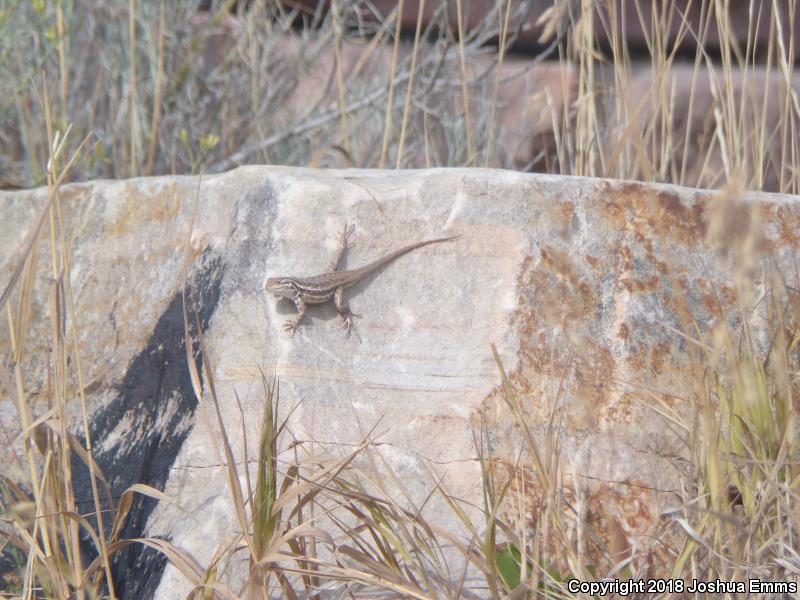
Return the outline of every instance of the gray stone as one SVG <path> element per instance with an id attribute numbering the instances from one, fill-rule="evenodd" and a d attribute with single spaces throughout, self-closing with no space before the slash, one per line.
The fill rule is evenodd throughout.
<path id="1" fill-rule="evenodd" d="M 681 395 L 690 352 L 681 330 L 679 296 L 703 331 L 730 318 L 761 275 L 762 257 L 788 270 L 798 250 L 800 207 L 795 197 L 750 193 L 741 201 L 711 192 L 660 185 L 473 169 L 406 171 L 330 171 L 277 167 L 244 167 L 221 175 L 103 181 L 65 186 L 62 197 L 66 236 L 72 240 L 71 283 L 75 297 L 81 355 L 92 411 L 92 433 L 98 456 L 116 495 L 136 480 L 161 488 L 183 508 L 139 502 L 125 534 L 166 536 L 205 565 L 236 529 L 209 404 L 192 395 L 182 338 L 181 291 L 184 285 L 184 244 L 191 246 L 190 297 L 199 314 L 228 433 L 240 460 L 244 433 L 254 457 L 263 397 L 258 371 L 278 376 L 284 409 L 299 403 L 289 427 L 296 438 L 347 452 L 377 422 L 382 452 L 415 499 L 424 500 L 433 483 L 426 465 L 433 465 L 455 496 L 480 502 L 480 477 L 472 433 L 484 419 L 494 455 L 513 469 L 521 444 L 511 412 L 504 403 L 490 346 L 494 342 L 535 431 L 543 435 L 555 402 L 564 416 L 559 431 L 565 480 L 585 512 L 580 515 L 613 545 L 649 553 L 661 511 L 672 504 L 685 457 L 681 446 L 659 417 L 631 394 L 644 388 L 658 394 Z M 345 222 L 356 223 L 356 244 L 347 255 L 346 267 L 360 266 L 406 243 L 461 232 L 462 240 L 426 247 L 404 256 L 350 291 L 356 334 L 346 339 L 333 306 L 311 306 L 306 325 L 293 337 L 281 328 L 296 313 L 290 302 L 269 297 L 262 288 L 269 275 L 313 275 L 326 270 Z M 181 576 L 157 557 L 132 549 L 115 564 L 122 597 L 179 597 L 189 591 Z M 0 275 L 6 283 L 47 194 L 41 190 L 0 193 L 4 235 L 0 237 Z M 46 375 L 49 249 L 45 235 L 25 373 L 27 390 L 43 390 Z M 13 439 L 20 421 L 6 389 L 2 391 L 0 418 Z M 455 517 L 441 504 L 426 511 L 427 519 L 455 529 Z M 22 480 L 10 455 L 21 448 L 1 446 L 3 473 Z M 79 500 L 89 500 L 85 477 L 77 475 Z M 8 330 L 4 319 L 0 340 L 8 357 Z M 31 400 L 39 414 L 47 407 L 43 395 Z M 243 433 L 234 391 L 246 415 Z M 78 433 L 79 411 L 73 399 L 73 423 Z M 508 520 L 534 519 L 508 510 Z M 536 491 L 530 472 L 522 479 Z"/>

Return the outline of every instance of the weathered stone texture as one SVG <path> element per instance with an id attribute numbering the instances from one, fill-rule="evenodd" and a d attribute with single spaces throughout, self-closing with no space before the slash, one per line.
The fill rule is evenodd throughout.
<path id="1" fill-rule="evenodd" d="M 299 403 L 290 426 L 296 438 L 348 449 L 380 419 L 384 452 L 410 491 L 423 499 L 432 484 L 424 465 L 431 460 L 447 473 L 447 487 L 458 497 L 479 499 L 480 489 L 472 431 L 484 420 L 495 456 L 513 466 L 520 448 L 519 433 L 502 396 L 490 346 L 493 342 L 521 397 L 529 423 L 543 436 L 554 405 L 564 414 L 558 428 L 566 487 L 581 500 L 582 516 L 621 554 L 633 545 L 646 556 L 661 525 L 660 511 L 672 502 L 683 464 L 683 447 L 636 393 L 642 390 L 673 400 L 685 392 L 690 349 L 681 333 L 688 317 L 707 332 L 726 319 L 732 322 L 766 265 L 777 265 L 793 278 L 800 227 L 800 204 L 792 197 L 752 193 L 742 200 L 705 191 L 614 181 L 521 174 L 494 170 L 330 171 L 276 167 L 244 167 L 222 175 L 87 183 L 65 187 L 62 200 L 68 238 L 73 239 L 71 269 L 81 350 L 99 456 L 117 493 L 135 480 L 161 486 L 186 512 L 161 504 L 129 533 L 167 536 L 205 563 L 232 529 L 232 514 L 204 403 L 196 404 L 190 392 L 176 312 L 184 284 L 184 244 L 189 238 L 191 295 L 199 311 L 225 421 L 236 453 L 243 443 L 235 392 L 244 408 L 246 433 L 253 454 L 263 396 L 258 371 L 278 375 L 285 408 Z M 459 232 L 462 240 L 426 247 L 403 257 L 350 291 L 357 335 L 345 339 L 333 306 L 311 306 L 307 325 L 293 337 L 280 328 L 295 308 L 264 293 L 267 276 L 317 274 L 329 263 L 344 222 L 356 223 L 356 245 L 347 256 L 347 267 L 358 266 L 409 242 Z M 39 190 L 1 194 L 0 274 L 6 282 L 46 195 Z M 28 348 L 27 389 L 41 389 L 45 382 L 48 246 L 40 248 L 40 282 Z M 0 400 L 0 418 L 13 437 L 19 420 L 5 389 Z M 155 597 L 177 597 L 182 580 L 169 567 Z M 129 598 L 156 588 L 161 572 L 156 564 L 144 589 L 128 590 Z M 453 518 L 441 505 L 425 516 L 450 526 Z M 120 572 L 145 569 L 137 557 L 128 556 Z M 2 465 L 14 465 L 9 455 L 20 448 L 0 447 Z M 8 333 L 4 322 L 0 340 L 8 357 Z M 536 492 L 535 477 L 516 483 Z M 33 397 L 37 411 L 45 410 L 45 399 Z"/>

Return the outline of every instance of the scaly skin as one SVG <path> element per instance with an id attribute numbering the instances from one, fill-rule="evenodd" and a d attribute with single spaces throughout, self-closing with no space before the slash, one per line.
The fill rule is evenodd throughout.
<path id="1" fill-rule="evenodd" d="M 292 300 L 298 311 L 297 318 L 286 323 L 284 327 L 294 334 L 304 319 L 307 309 L 307 304 L 324 303 L 332 298 L 349 337 L 352 329 L 352 315 L 344 295 L 344 290 L 358 282 L 368 275 L 407 253 L 427 245 L 455 240 L 461 237 L 460 235 L 417 242 L 404 247 L 360 268 L 343 271 L 338 271 L 338 266 L 346 250 L 352 246 L 348 242 L 354 228 L 345 226 L 341 238 L 341 247 L 335 260 L 331 265 L 330 271 L 319 275 L 304 278 L 288 276 L 280 277 L 272 277 L 267 280 L 266 289 L 274 295 Z"/>

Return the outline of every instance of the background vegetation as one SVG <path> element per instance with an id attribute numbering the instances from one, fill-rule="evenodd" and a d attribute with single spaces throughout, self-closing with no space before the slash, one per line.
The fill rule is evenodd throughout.
<path id="1" fill-rule="evenodd" d="M 489 166 L 543 170 L 568 175 L 616 177 L 715 188 L 736 177 L 748 188 L 796 193 L 798 149 L 794 33 L 797 28 L 796 2 L 697 0 L 677 4 L 586 0 L 554 1 L 545 12 L 534 13 L 548 2 L 499 0 L 495 2 L 427 2 L 431 19 L 401 37 L 397 19 L 402 2 L 385 16 L 367 0 L 336 0 L 327 11 L 305 7 L 313 2 L 212 2 L 205 12 L 193 0 L 164 3 L 115 0 L 96 4 L 66 0 L 5 0 L 0 8 L 0 134 L 5 178 L 24 186 L 44 184 L 48 145 L 40 95 L 45 82 L 51 91 L 49 106 L 55 130 L 73 126 L 66 151 L 70 153 L 87 134 L 91 139 L 71 171 L 70 180 L 223 170 L 245 163 L 370 167 Z M 518 52 L 520 35 L 536 21 L 537 57 Z M 530 146 L 533 154 L 522 163 L 516 162 L 512 140 Z M 562 68 L 558 78 L 535 74 L 543 61 Z M 625 34 L 633 22 L 643 31 L 635 48 L 630 48 Z"/>

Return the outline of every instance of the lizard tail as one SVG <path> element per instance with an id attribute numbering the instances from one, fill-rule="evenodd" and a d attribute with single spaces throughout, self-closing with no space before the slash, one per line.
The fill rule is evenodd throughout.
<path id="1" fill-rule="evenodd" d="M 356 270 L 361 277 L 365 276 L 370 273 L 384 266 L 405 254 L 427 245 L 457 240 L 464 236 L 461 234 L 441 238 L 426 240 L 414 243 L 399 249 L 361 268 Z"/>

